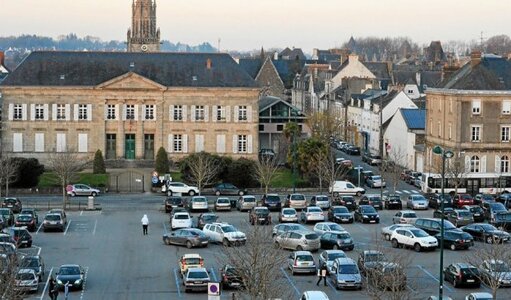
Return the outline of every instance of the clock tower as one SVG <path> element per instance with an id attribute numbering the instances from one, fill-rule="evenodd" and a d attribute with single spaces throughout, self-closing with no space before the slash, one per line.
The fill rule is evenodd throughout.
<path id="1" fill-rule="evenodd" d="M 156 0 L 133 0 L 132 7 L 132 24 L 127 33 L 127 52 L 160 52 L 160 30 L 156 26 Z"/>

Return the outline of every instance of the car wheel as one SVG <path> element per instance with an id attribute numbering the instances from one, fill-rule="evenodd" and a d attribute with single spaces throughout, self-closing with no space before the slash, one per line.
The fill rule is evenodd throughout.
<path id="1" fill-rule="evenodd" d="M 224 238 L 222 243 L 224 247 L 229 247 L 230 245 L 229 241 L 228 240 Z"/>
<path id="2" fill-rule="evenodd" d="M 456 249 L 456 248 L 455 244 L 451 244 L 450 246 L 450 250 L 455 251 Z"/>
<path id="3" fill-rule="evenodd" d="M 170 241 L 167 237 L 166 239 L 165 237 L 164 242 L 166 245 L 170 245 Z"/>
<path id="4" fill-rule="evenodd" d="M 421 251 L 421 247 L 420 244 L 416 243 L 414 246 L 414 249 L 416 252 L 420 252 Z"/>
<path id="5" fill-rule="evenodd" d="M 296 251 L 303 251 L 303 247 L 299 245 L 298 247 L 297 245 Z"/>
<path id="6" fill-rule="evenodd" d="M 191 242 L 189 241 L 186 242 L 186 247 L 189 249 L 191 249 L 193 246 Z"/>
<path id="7" fill-rule="evenodd" d="M 390 239 L 390 234 L 385 234 L 385 238 L 388 242 Z"/>
<path id="8" fill-rule="evenodd" d="M 216 196 L 220 196 L 221 195 L 220 191 L 217 190 L 215 193 Z"/>
<path id="9" fill-rule="evenodd" d="M 171 190 L 168 190 L 167 192 L 167 196 L 169 196 L 169 197 L 173 195 L 171 194 L 173 194 Z"/>
<path id="10" fill-rule="evenodd" d="M 391 243 L 393 248 L 399 248 L 399 244 L 397 240 L 395 239 L 393 239 Z"/>
<path id="11" fill-rule="evenodd" d="M 91 196 L 96 197 L 97 195 L 97 193 L 96 192 L 93 192 L 92 191 Z"/>
<path id="12" fill-rule="evenodd" d="M 190 190 L 188 194 L 190 195 L 188 196 L 194 196 L 195 194 L 196 193 L 192 190 Z"/>
<path id="13" fill-rule="evenodd" d="M 488 236 L 486 239 L 486 242 L 489 244 L 493 244 L 493 240 L 492 236 Z"/>
<path id="14" fill-rule="evenodd" d="M 339 249 L 338 245 L 334 245 L 333 248 L 333 250 L 338 250 Z"/>

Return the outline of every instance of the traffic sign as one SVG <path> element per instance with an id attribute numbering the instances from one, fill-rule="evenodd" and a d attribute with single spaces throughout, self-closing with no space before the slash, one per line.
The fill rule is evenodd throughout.
<path id="1" fill-rule="evenodd" d="M 221 292 L 220 288 L 220 284 L 216 282 L 212 282 L 208 283 L 208 296 L 220 296 Z"/>

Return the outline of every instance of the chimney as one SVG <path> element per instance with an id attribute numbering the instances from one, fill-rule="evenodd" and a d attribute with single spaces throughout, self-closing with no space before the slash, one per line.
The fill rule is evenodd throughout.
<path id="1" fill-rule="evenodd" d="M 359 59 L 358 55 L 352 54 L 350 54 L 348 58 L 348 60 L 350 63 L 353 62 L 357 60 L 359 60 Z"/>
<path id="2" fill-rule="evenodd" d="M 455 72 L 459 70 L 460 67 L 458 65 L 454 64 L 448 65 L 450 64 L 445 64 L 442 69 L 441 80 L 441 81 L 448 80 Z M 472 66 L 476 65 L 473 62 L 472 61 Z"/>
<path id="3" fill-rule="evenodd" d="M 5 55 L 3 51 L 0 51 L 0 66 L 4 66 Z"/>
<path id="4" fill-rule="evenodd" d="M 210 70 L 212 66 L 212 62 L 210 58 L 208 58 L 206 63 L 206 67 L 209 71 Z"/>
<path id="5" fill-rule="evenodd" d="M 479 51 L 473 51 L 471 54 L 471 66 L 473 67 L 480 63 L 481 61 L 482 53 Z"/>

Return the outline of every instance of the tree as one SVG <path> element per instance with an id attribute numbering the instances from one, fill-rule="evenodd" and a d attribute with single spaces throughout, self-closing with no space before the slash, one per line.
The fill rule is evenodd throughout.
<path id="1" fill-rule="evenodd" d="M 326 143 L 330 140 L 330 137 L 340 135 L 343 124 L 340 116 L 336 116 L 329 111 L 325 112 L 316 112 L 310 115 L 307 121 L 308 126 L 311 130 L 311 136 L 316 139 L 322 141 Z"/>
<path id="2" fill-rule="evenodd" d="M 272 181 L 275 177 L 276 173 L 279 168 L 278 163 L 278 158 L 266 155 L 259 158 L 259 159 L 255 164 L 255 171 L 254 175 L 260 183 L 264 190 L 264 194 L 267 194 Z"/>
<path id="3" fill-rule="evenodd" d="M 314 138 L 309 138 L 301 141 L 295 145 L 296 153 L 291 150 L 288 154 L 288 163 L 292 165 L 293 159 L 297 159 L 296 160 L 297 165 L 302 174 L 309 176 L 313 175 L 315 167 L 315 162 L 312 158 L 316 156 L 321 152 L 327 152 L 329 147 L 327 143 L 318 139 Z"/>
<path id="4" fill-rule="evenodd" d="M 486 42 L 486 47 L 485 52 L 489 53 L 493 53 L 501 55 L 505 55 L 509 53 L 511 53 L 511 40 L 509 36 L 504 34 L 500 35 L 498 35 L 490 37 Z"/>
<path id="5" fill-rule="evenodd" d="M 392 187 L 393 192 L 395 192 L 399 183 L 401 178 L 401 174 L 404 169 L 403 164 L 404 166 L 406 158 L 406 154 L 401 147 L 395 147 L 390 151 L 385 160 L 382 159 L 382 167 L 381 165 L 382 170 L 387 176 L 391 181 Z"/>
<path id="6" fill-rule="evenodd" d="M 311 159 L 313 163 L 314 167 L 314 172 L 319 182 L 319 189 L 321 193 L 324 185 L 329 187 L 333 186 L 334 182 L 345 176 L 350 172 L 351 168 L 340 163 L 336 161 L 335 153 L 331 149 L 330 147 L 327 147 L 326 151 L 317 151 Z M 332 190 L 332 197 L 334 197 Z"/>
<path id="7" fill-rule="evenodd" d="M 465 161 L 465 156 L 461 154 L 460 148 L 453 150 L 454 156 L 446 161 L 447 164 L 446 169 L 446 177 L 450 179 L 448 180 L 453 183 L 455 188 L 454 192 L 455 196 L 458 193 L 458 189 L 462 184 L 466 174 L 467 168 Z"/>
<path id="8" fill-rule="evenodd" d="M 15 159 L 11 157 L 5 153 L 0 153 L 0 197 L 1 195 L 2 185 L 5 184 L 6 191 L 5 196 L 9 195 L 8 189 L 10 183 L 15 181 L 19 173 L 19 160 Z"/>
<path id="9" fill-rule="evenodd" d="M 98 149 L 95 153 L 93 165 L 93 173 L 96 174 L 105 174 L 106 172 L 106 170 L 105 163 L 103 158 L 102 151 Z"/>
<path id="10" fill-rule="evenodd" d="M 220 170 L 218 160 L 210 154 L 205 152 L 202 152 L 193 154 L 186 158 L 186 164 L 189 169 L 191 179 L 197 186 L 199 190 L 199 195 L 202 191 L 203 187 L 214 182 L 217 175 Z"/>
<path id="11" fill-rule="evenodd" d="M 246 174 L 256 174 L 257 167 L 256 166 L 256 162 L 250 159 L 244 158 L 243 157 L 236 160 L 230 162 L 227 167 L 227 175 L 223 178 L 218 178 L 225 182 L 229 182 L 240 188 L 257 187 L 257 182 L 255 176 L 249 176 Z M 222 169 L 222 167 L 219 168 Z"/>
<path id="12" fill-rule="evenodd" d="M 10 256 L 10 258 L 0 257 L 0 299 L 8 299 L 19 300 L 23 299 L 23 292 L 15 290 L 16 282 L 16 276 L 18 268 L 18 261 L 16 256 Z"/>
<path id="13" fill-rule="evenodd" d="M 14 157 L 13 160 L 15 160 L 19 166 L 17 175 L 11 185 L 11 186 L 19 188 L 31 188 L 37 185 L 39 181 L 39 177 L 43 174 L 45 169 L 44 165 L 40 164 L 38 160 L 34 158 L 28 158 Z"/>
<path id="14" fill-rule="evenodd" d="M 287 253 L 273 246 L 272 240 L 267 238 L 271 235 L 271 228 L 266 226 L 252 226 L 246 233 L 247 241 L 244 247 L 227 247 L 223 249 L 222 254 L 219 258 L 219 263 L 222 265 L 227 264 L 235 268 L 237 274 L 241 277 L 245 287 L 240 291 L 241 295 L 241 299 L 260 300 L 273 299 L 279 298 L 284 299 L 291 299 L 290 289 L 282 289 L 286 284 L 285 271 L 281 268 L 285 265 L 287 258 Z"/>
<path id="15" fill-rule="evenodd" d="M 63 208 L 65 209 L 68 202 L 68 197 L 67 193 L 66 188 L 76 177 L 78 172 L 79 172 L 83 169 L 87 162 L 82 159 L 80 159 L 76 153 L 70 151 L 68 152 L 54 152 L 49 154 L 48 161 L 49 169 L 53 171 L 57 177 L 62 188 L 63 204 Z"/>
<path id="16" fill-rule="evenodd" d="M 164 174 L 169 173 L 170 162 L 169 161 L 167 153 L 164 147 L 160 147 L 158 150 L 155 163 L 155 170 L 160 174 Z"/>

